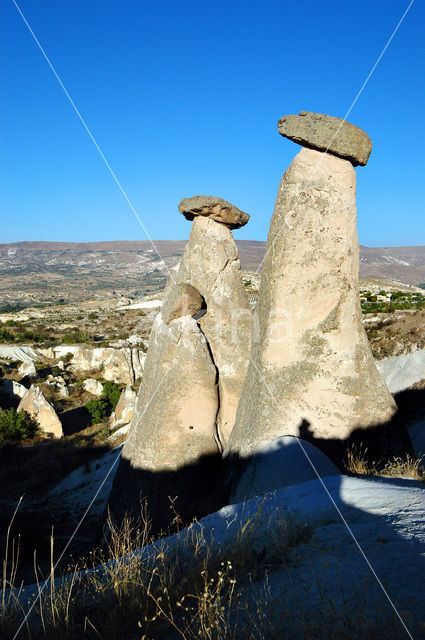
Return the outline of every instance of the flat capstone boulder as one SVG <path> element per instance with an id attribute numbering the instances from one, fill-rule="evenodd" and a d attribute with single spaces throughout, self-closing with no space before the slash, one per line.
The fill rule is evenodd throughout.
<path id="1" fill-rule="evenodd" d="M 318 113 L 304 111 L 300 111 L 299 115 L 288 115 L 281 118 L 278 123 L 278 130 L 281 135 L 305 147 L 321 151 L 326 151 L 332 154 L 350 161 L 355 166 L 360 165 L 364 167 L 367 163 L 372 150 L 372 142 L 369 136 L 360 128 L 339 118 Z"/>
<path id="2" fill-rule="evenodd" d="M 178 210 L 184 215 L 187 220 L 191 221 L 197 216 L 201 216 L 208 217 L 227 226 L 231 229 L 239 228 L 247 224 L 250 217 L 247 213 L 240 210 L 229 202 L 218 197 L 198 195 L 190 198 L 185 198 L 178 204 Z"/>

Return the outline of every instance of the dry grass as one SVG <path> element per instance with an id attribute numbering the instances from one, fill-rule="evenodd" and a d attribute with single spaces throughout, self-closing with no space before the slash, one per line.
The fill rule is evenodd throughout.
<path id="1" fill-rule="evenodd" d="M 144 510 L 141 520 L 135 523 L 126 518 L 118 529 L 110 520 L 106 550 L 93 554 L 91 567 L 104 563 L 102 569 L 87 571 L 87 564 L 73 567 L 66 580 L 59 581 L 49 580 L 45 583 L 34 562 L 38 594 L 33 610 L 19 637 L 26 638 L 102 638 L 106 640 L 129 637 L 139 628 L 138 638 L 153 639 L 166 637 L 190 640 L 197 638 L 216 640 L 238 638 L 243 626 L 245 637 L 250 638 L 246 631 L 248 622 L 246 608 L 236 605 L 238 586 L 248 583 L 263 571 L 265 566 L 280 566 L 289 560 L 291 548 L 308 540 L 312 532 L 310 526 L 293 518 L 279 518 L 280 530 L 274 541 L 270 541 L 268 554 L 254 551 L 253 538 L 263 516 L 260 508 L 255 517 L 249 518 L 237 532 L 235 545 L 225 546 L 206 541 L 200 527 L 183 531 L 177 547 L 171 547 L 160 541 L 150 546 L 151 554 L 142 556 L 138 550 L 150 542 L 149 523 Z M 4 561 L 1 594 L 0 638 L 8 637 L 12 630 L 16 631 L 24 617 L 24 607 L 10 587 L 15 587 L 16 565 L 19 558 L 7 540 L 8 549 Z M 50 576 L 54 578 L 54 550 L 52 537 Z"/>
<path id="2" fill-rule="evenodd" d="M 401 477 L 425 481 L 425 473 L 423 467 L 422 458 L 416 459 L 408 455 L 405 458 L 397 457 L 392 460 L 387 462 L 381 471 L 381 476 L 392 477 Z"/>
<path id="3" fill-rule="evenodd" d="M 357 475 L 406 478 L 425 481 L 425 473 L 422 458 L 416 459 L 408 454 L 403 458 L 399 456 L 387 461 L 370 461 L 367 448 L 353 445 L 347 450 L 346 455 L 345 467 L 350 472 Z"/>
<path id="4" fill-rule="evenodd" d="M 38 596 L 32 613 L 22 628 L 19 638 L 76 640 L 100 638 L 107 640 L 282 640 L 320 640 L 325 637 L 331 640 L 368 640 L 372 637 L 384 637 L 388 640 L 401 640 L 406 635 L 396 619 L 378 608 L 364 607 L 367 589 L 358 584 L 359 601 L 347 597 L 337 604 L 328 593 L 323 576 L 318 576 L 318 605 L 313 609 L 304 586 L 294 585 L 294 589 L 285 589 L 276 603 L 269 588 L 268 575 L 277 569 L 291 572 L 291 550 L 298 545 L 309 542 L 314 529 L 294 516 L 288 518 L 280 514 L 272 521 L 276 536 L 269 539 L 265 553 L 255 553 L 255 536 L 260 523 L 264 524 L 265 510 L 261 504 L 256 514 L 241 524 L 231 546 L 221 546 L 205 539 L 200 528 L 193 528 L 182 532 L 179 544 L 173 548 L 165 540 L 150 545 L 150 555 L 142 555 L 138 550 L 150 543 L 150 529 L 145 509 L 139 522 L 131 522 L 127 517 L 119 528 L 109 522 L 108 542 L 104 552 L 93 555 L 92 566 L 98 566 L 98 571 L 77 573 L 88 566 L 74 567 L 65 580 L 59 582 L 49 581 L 45 589 L 38 573 Z M 0 602 L 3 613 L 0 617 L 0 638 L 13 638 L 24 617 L 24 607 L 8 589 L 13 583 L 17 558 L 16 550 L 8 539 L 9 555 L 4 564 Z M 300 602 L 294 602 L 293 594 L 298 588 L 302 594 Z M 98 563 L 107 560 L 100 571 Z M 51 570 L 53 574 L 53 539 Z"/>

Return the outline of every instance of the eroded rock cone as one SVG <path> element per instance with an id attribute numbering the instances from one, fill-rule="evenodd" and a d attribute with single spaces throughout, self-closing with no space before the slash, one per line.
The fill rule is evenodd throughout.
<path id="1" fill-rule="evenodd" d="M 36 420 L 42 432 L 49 435 L 54 438 L 63 438 L 63 432 L 62 425 L 53 407 L 45 398 L 39 387 L 32 385 L 21 400 L 16 411 L 26 411 Z"/>
<path id="2" fill-rule="evenodd" d="M 219 401 L 216 435 L 220 448 L 227 442 L 234 424 L 238 402 L 249 359 L 252 321 L 252 315 L 242 281 L 237 248 L 230 230 L 225 226 L 209 218 L 198 217 L 194 220 L 188 244 L 178 272 L 176 284 L 171 285 L 165 297 L 162 309 L 162 316 L 165 322 L 169 323 L 184 312 L 185 307 L 192 316 L 197 318 L 199 326 L 207 341 L 213 362 L 217 370 L 217 380 L 219 392 Z"/>
<path id="3" fill-rule="evenodd" d="M 295 158 L 281 180 L 269 232 L 258 302 L 254 315 L 251 359 L 239 405 L 236 422 L 226 449 L 226 454 L 236 454 L 241 457 L 249 456 L 265 443 L 285 435 L 291 435 L 316 441 L 334 439 L 341 441 L 358 429 L 366 429 L 389 421 L 396 409 L 392 396 L 374 362 L 362 323 L 358 289 L 359 250 L 356 226 L 356 174 L 350 161 L 304 147 Z"/>
<path id="4" fill-rule="evenodd" d="M 168 526 L 173 518 L 169 500 L 179 497 L 173 507 L 184 522 L 215 509 L 217 496 L 217 479 L 221 463 L 221 451 L 233 427 L 238 402 L 249 359 L 252 316 L 242 282 L 237 250 L 230 228 L 208 217 L 200 216 L 194 219 L 189 240 L 177 274 L 168 281 L 162 307 L 153 325 L 141 388 L 111 496 L 111 505 L 116 518 L 128 511 L 136 509 L 139 495 L 148 500 L 148 508 L 155 532 Z"/>
<path id="5" fill-rule="evenodd" d="M 134 412 L 134 408 L 136 400 L 136 394 L 129 385 L 121 392 L 119 400 L 114 411 L 110 417 L 109 422 L 109 428 L 115 428 L 122 425 L 127 424 L 131 421 Z"/>

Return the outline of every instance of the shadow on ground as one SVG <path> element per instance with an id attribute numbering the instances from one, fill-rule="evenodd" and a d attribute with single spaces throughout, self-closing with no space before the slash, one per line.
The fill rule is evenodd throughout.
<path id="1" fill-rule="evenodd" d="M 151 471 L 132 467 L 128 460 L 121 458 L 110 497 L 110 508 L 115 519 L 119 521 L 125 513 L 135 515 L 139 513 L 141 500 L 147 500 L 154 533 L 169 531 L 170 526 L 185 526 L 193 520 L 215 511 L 228 503 L 230 494 L 241 475 L 255 457 L 243 458 L 234 455 L 223 460 L 218 452 L 216 456 L 204 456 L 194 463 L 175 471 Z M 357 428 L 348 439 L 327 439 L 315 438 L 307 420 L 303 420 L 299 429 L 299 437 L 315 446 L 327 456 L 342 473 L 348 473 L 344 465 L 347 449 L 354 445 L 366 452 L 365 457 L 371 462 L 384 465 L 386 461 L 395 457 L 415 456 L 406 426 L 425 417 L 425 389 L 404 391 L 395 397 L 399 409 L 391 421 L 366 429 Z M 285 486 L 285 470 L 282 468 L 282 486 Z"/>

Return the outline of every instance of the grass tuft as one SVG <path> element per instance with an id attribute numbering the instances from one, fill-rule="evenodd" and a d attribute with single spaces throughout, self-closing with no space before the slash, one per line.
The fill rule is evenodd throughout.
<path id="1" fill-rule="evenodd" d="M 356 475 L 406 478 L 425 481 L 425 473 L 422 458 L 416 459 L 408 454 L 404 457 L 394 457 L 393 459 L 385 461 L 372 461 L 368 458 L 367 449 L 360 446 L 354 445 L 347 449 L 346 454 L 345 466 L 348 471 Z"/>

